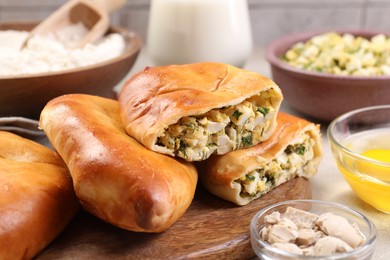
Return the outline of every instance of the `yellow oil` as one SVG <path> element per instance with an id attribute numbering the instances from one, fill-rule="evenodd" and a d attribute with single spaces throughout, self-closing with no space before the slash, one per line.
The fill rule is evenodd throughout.
<path id="1" fill-rule="evenodd" d="M 342 144 L 350 150 L 361 155 L 365 156 L 367 160 L 351 156 L 347 153 L 339 154 L 338 166 L 343 174 L 345 179 L 360 198 L 380 210 L 390 214 L 390 128 L 373 131 L 369 131 L 351 136 L 343 141 Z"/>
<path id="2" fill-rule="evenodd" d="M 363 152 L 362 155 L 363 155 L 367 157 L 381 162 L 390 163 L 390 150 L 388 149 L 371 149 Z"/>

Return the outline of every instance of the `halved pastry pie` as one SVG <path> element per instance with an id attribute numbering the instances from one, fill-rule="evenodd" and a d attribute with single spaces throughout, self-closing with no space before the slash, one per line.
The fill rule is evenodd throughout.
<path id="1" fill-rule="evenodd" d="M 265 141 L 253 147 L 230 152 L 224 155 L 210 157 L 201 167 L 201 171 L 199 175 L 206 189 L 212 193 L 224 199 L 232 202 L 238 205 L 245 205 L 267 193 L 273 189 L 295 177 L 303 177 L 308 178 L 313 176 L 317 172 L 318 166 L 322 158 L 323 150 L 319 126 L 300 118 L 279 112 L 277 119 L 277 128 L 271 137 Z"/>
<path id="2" fill-rule="evenodd" d="M 207 159 L 211 154 L 224 154 L 230 151 L 252 146 L 268 138 L 276 128 L 276 116 L 283 98 L 280 89 L 273 81 L 258 74 L 221 63 L 196 63 L 185 65 L 174 65 L 158 67 L 148 67 L 128 80 L 123 87 L 119 96 L 121 108 L 121 117 L 127 133 L 153 151 L 183 158 L 188 161 L 199 161 Z"/>

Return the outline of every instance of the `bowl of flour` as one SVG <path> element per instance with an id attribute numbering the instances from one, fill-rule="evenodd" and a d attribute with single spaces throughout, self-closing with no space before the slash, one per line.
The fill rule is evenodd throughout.
<path id="1" fill-rule="evenodd" d="M 38 119 L 41 111 L 48 101 L 58 96 L 73 93 L 82 93 L 115 98 L 114 88 L 127 74 L 135 62 L 142 45 L 141 39 L 137 33 L 120 27 L 113 26 L 101 40 L 88 44 L 82 48 L 71 48 L 72 42 L 85 33 L 85 29 L 82 25 L 78 24 L 48 35 L 31 37 L 22 49 L 21 47 L 31 29 L 37 24 L 35 23 L 1 23 L 0 29 L 0 116 L 20 116 Z"/>

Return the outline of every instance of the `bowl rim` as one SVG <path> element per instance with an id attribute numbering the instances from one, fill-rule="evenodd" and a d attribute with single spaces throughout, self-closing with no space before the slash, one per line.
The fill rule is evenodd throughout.
<path id="1" fill-rule="evenodd" d="M 371 37 L 378 34 L 382 34 L 390 36 L 390 32 L 373 30 L 355 29 L 320 29 L 311 31 L 299 32 L 285 35 L 272 41 L 266 45 L 265 52 L 265 57 L 270 64 L 274 67 L 281 69 L 288 72 L 308 77 L 323 79 L 334 80 L 362 80 L 371 81 L 375 80 L 384 81 L 390 80 L 390 75 L 365 76 L 349 75 L 339 75 L 335 74 L 325 73 L 310 71 L 294 67 L 285 62 L 279 57 L 276 54 L 276 50 L 282 46 L 287 42 L 289 43 L 288 50 L 294 44 L 301 41 L 307 41 L 312 37 L 318 35 L 329 32 L 335 32 L 341 34 L 349 33 L 353 35 L 366 35 L 366 37 Z"/>
<path id="2" fill-rule="evenodd" d="M 386 109 L 390 110 L 390 104 L 386 104 L 388 105 L 381 105 L 365 107 L 353 110 L 343 114 L 335 118 L 329 125 L 326 132 L 327 132 L 327 136 L 329 141 L 335 145 L 344 152 L 353 157 L 362 160 L 362 161 L 382 167 L 390 168 L 390 163 L 386 162 L 379 161 L 362 155 L 347 148 L 340 143 L 334 136 L 333 131 L 337 123 L 350 117 L 351 116 L 364 112 L 369 111 Z"/>
<path id="3" fill-rule="evenodd" d="M 341 259 L 347 259 L 347 257 L 352 257 L 357 255 L 355 254 L 360 254 L 374 246 L 376 240 L 377 234 L 377 230 L 375 225 L 370 219 L 360 212 L 346 205 L 339 203 L 329 201 L 325 201 L 313 199 L 300 199 L 296 200 L 288 200 L 272 204 L 264 208 L 257 212 L 251 220 L 250 225 L 250 233 L 251 239 L 253 239 L 260 244 L 265 248 L 274 253 L 287 257 L 292 257 L 291 259 L 298 257 L 301 259 L 319 259 L 329 258 L 334 260 Z M 257 230 L 257 221 L 261 215 L 273 208 L 275 208 L 284 205 L 292 204 L 294 203 L 308 203 L 320 205 L 325 205 L 337 208 L 352 214 L 362 220 L 367 224 L 369 232 L 369 237 L 367 237 L 364 244 L 348 252 L 336 254 L 335 255 L 319 256 L 301 255 L 288 252 L 281 249 L 276 248 L 261 239 Z"/>
<path id="4" fill-rule="evenodd" d="M 126 59 L 134 55 L 141 50 L 142 46 L 142 40 L 140 35 L 136 32 L 128 29 L 122 26 L 112 25 L 108 28 L 108 33 L 120 33 L 126 40 L 126 38 L 130 39 L 131 43 L 131 47 L 127 46 L 122 54 L 116 57 L 93 64 L 88 65 L 69 69 L 59 70 L 61 71 L 44 72 L 28 74 L 24 74 L 8 76 L 0 76 L 0 80 L 16 80 L 29 78 L 37 78 L 53 76 L 66 75 L 78 72 L 86 71 L 106 66 L 106 65 L 113 64 Z M 2 27 L 6 27 L 14 25 L 27 26 L 33 26 L 39 23 L 39 21 L 23 21 L 19 22 L 2 22 L 1 25 Z M 11 28 L 8 30 L 12 30 Z"/>

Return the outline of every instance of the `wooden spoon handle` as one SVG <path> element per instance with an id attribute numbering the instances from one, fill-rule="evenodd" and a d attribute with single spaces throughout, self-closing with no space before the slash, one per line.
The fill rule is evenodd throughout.
<path id="1" fill-rule="evenodd" d="M 126 0 L 93 0 L 94 2 L 99 3 L 100 6 L 108 13 L 110 13 L 122 7 L 126 2 Z"/>

